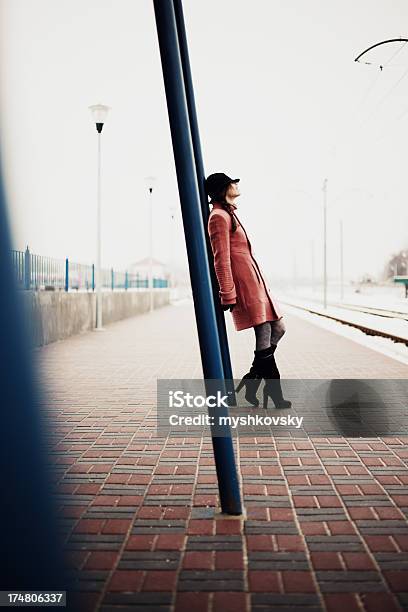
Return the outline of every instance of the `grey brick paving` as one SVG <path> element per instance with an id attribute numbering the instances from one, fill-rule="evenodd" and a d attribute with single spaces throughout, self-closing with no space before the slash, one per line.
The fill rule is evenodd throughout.
<path id="1" fill-rule="evenodd" d="M 266 552 L 262 551 L 258 552 L 249 553 L 248 564 L 249 569 L 276 570 L 308 570 L 309 566 L 307 558 L 304 553 L 297 553 L 293 552 L 289 553 L 283 552 Z"/>

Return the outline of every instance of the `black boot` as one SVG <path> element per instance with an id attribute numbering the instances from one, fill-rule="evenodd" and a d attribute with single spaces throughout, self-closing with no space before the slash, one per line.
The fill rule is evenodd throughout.
<path id="1" fill-rule="evenodd" d="M 268 348 L 254 351 L 254 358 L 249 372 L 245 374 L 237 386 L 235 390 L 238 393 L 245 384 L 245 399 L 250 403 L 256 407 L 259 406 L 259 401 L 256 395 L 262 380 L 265 368 L 264 361 L 270 357 L 273 352 L 269 346 Z"/>
<path id="2" fill-rule="evenodd" d="M 272 345 L 272 353 L 269 359 L 265 363 L 264 377 L 265 379 L 265 385 L 263 389 L 263 408 L 267 409 L 268 399 L 270 396 L 276 408 L 290 408 L 292 404 L 289 400 L 285 400 L 283 396 L 280 380 L 280 374 L 273 354 L 276 347 L 276 345 Z"/>

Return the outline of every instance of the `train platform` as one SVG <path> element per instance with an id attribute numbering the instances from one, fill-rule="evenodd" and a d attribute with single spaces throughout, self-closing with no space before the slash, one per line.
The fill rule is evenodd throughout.
<path id="1" fill-rule="evenodd" d="M 192 302 L 187 300 L 146 314 L 109 325 L 103 332 L 90 332 L 34 350 L 46 399 L 46 417 L 52 432 L 50 455 L 60 529 L 65 542 L 66 562 L 76 588 L 67 595 L 73 610 L 115 612 L 134 610 L 153 612 L 239 612 L 279 610 L 373 612 L 408 610 L 408 435 L 357 437 L 340 436 L 238 436 L 234 441 L 246 515 L 240 520 L 217 516 L 218 491 L 211 438 L 156 436 L 156 379 L 190 379 L 203 377 Z M 407 365 L 285 311 L 287 331 L 276 354 L 283 379 L 407 379 Z M 228 331 L 235 378 L 240 378 L 252 360 L 254 339 L 253 329 L 237 333 L 227 312 Z"/>

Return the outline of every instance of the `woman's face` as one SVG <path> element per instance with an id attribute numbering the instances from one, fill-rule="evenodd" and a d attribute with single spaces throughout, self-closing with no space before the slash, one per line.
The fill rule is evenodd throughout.
<path id="1" fill-rule="evenodd" d="M 226 197 L 231 198 L 235 198 L 239 196 L 240 194 L 239 188 L 238 187 L 238 183 L 230 183 L 228 186 L 226 193 Z"/>

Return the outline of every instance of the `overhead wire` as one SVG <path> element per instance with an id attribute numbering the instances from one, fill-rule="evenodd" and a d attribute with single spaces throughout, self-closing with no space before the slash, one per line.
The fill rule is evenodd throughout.
<path id="1" fill-rule="evenodd" d="M 386 66 L 397 56 L 407 43 L 407 41 L 403 41 L 403 43 L 390 57 L 385 64 L 378 64 L 378 67 L 382 70 L 385 66 Z M 377 65 L 373 62 L 366 62 L 368 61 L 360 62 L 358 59 L 358 63 L 362 63 L 368 65 Z"/>
<path id="2" fill-rule="evenodd" d="M 386 62 L 383 64 L 379 64 L 380 72 L 378 72 L 372 82 L 368 86 L 366 91 L 362 97 L 360 104 L 361 106 L 365 102 L 374 87 L 380 78 L 381 77 L 381 73 L 384 68 L 388 66 L 389 67 L 390 62 L 400 53 L 407 43 L 405 41 L 397 50 L 393 52 Z M 371 62 L 358 62 L 360 63 L 364 63 L 368 65 L 376 65 Z"/>
<path id="3" fill-rule="evenodd" d="M 395 89 L 399 84 L 406 76 L 408 73 L 408 67 L 402 75 L 392 86 L 387 92 L 380 100 L 371 111 L 365 118 L 357 127 L 357 129 L 364 126 L 372 117 L 378 109 Z M 390 57 L 385 64 L 382 65 L 382 68 L 386 67 L 399 52 L 405 47 L 407 43 L 405 41 Z M 381 68 L 379 75 L 383 74 Z"/>
<path id="4" fill-rule="evenodd" d="M 390 68 L 389 64 L 405 47 L 407 43 L 405 40 L 402 45 L 395 51 L 394 51 L 384 64 L 377 64 L 378 67 L 382 67 L 378 73 L 368 85 L 356 109 L 352 116 L 355 118 L 360 114 L 364 107 L 365 102 L 368 100 L 370 94 L 373 90 L 383 74 L 383 68 Z M 386 93 L 371 110 L 366 117 L 361 120 L 352 130 L 359 130 L 368 124 L 377 111 L 408 74 L 408 67 L 404 72 Z M 408 108 L 396 119 L 400 120 L 404 115 L 408 113 Z M 372 62 L 357 62 L 372 65 L 377 65 Z M 347 137 L 343 137 L 343 144 Z M 342 145 L 337 148 L 343 148 Z"/>

